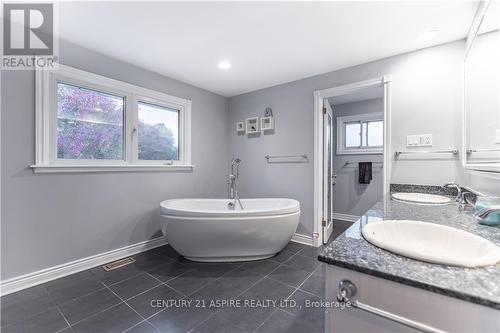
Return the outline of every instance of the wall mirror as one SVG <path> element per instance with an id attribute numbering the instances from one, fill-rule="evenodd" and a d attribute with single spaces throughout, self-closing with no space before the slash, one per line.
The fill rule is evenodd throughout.
<path id="1" fill-rule="evenodd" d="M 464 64 L 464 123 L 463 137 L 464 150 L 463 161 L 466 169 L 500 172 L 500 30 L 500 3 L 495 1 L 484 1 L 479 4 L 478 10 L 470 29 L 468 37 Z"/>

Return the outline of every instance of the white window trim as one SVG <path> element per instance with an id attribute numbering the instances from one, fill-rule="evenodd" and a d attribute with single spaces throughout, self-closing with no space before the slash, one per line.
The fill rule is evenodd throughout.
<path id="1" fill-rule="evenodd" d="M 59 65 L 57 70 L 43 69 L 37 70 L 35 75 L 36 93 L 36 149 L 35 164 L 30 167 L 37 173 L 72 172 L 102 172 L 125 171 L 189 171 L 195 167 L 191 164 L 191 100 L 181 98 L 162 93 L 63 65 Z M 57 112 L 57 82 L 63 82 L 112 94 L 125 97 L 124 134 L 124 160 L 65 160 L 56 158 L 57 146 L 56 136 Z M 138 101 L 142 101 L 179 110 L 179 160 L 173 161 L 139 161 L 137 157 L 138 144 L 137 125 Z"/>
<path id="2" fill-rule="evenodd" d="M 347 155 L 370 154 L 383 154 L 384 146 L 376 147 L 345 147 L 345 124 L 348 123 L 357 122 L 380 121 L 384 121 L 384 117 L 383 113 L 376 112 L 378 113 L 371 113 L 359 114 L 347 116 L 340 116 L 336 118 L 336 125 L 337 133 L 336 138 L 337 144 L 336 155 Z"/>

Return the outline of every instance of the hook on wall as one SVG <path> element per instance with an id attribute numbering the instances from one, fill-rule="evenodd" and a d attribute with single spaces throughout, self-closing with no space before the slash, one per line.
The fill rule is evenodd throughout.
<path id="1" fill-rule="evenodd" d="M 270 107 L 266 107 L 265 112 L 265 117 L 273 117 L 273 115 L 272 108 Z"/>

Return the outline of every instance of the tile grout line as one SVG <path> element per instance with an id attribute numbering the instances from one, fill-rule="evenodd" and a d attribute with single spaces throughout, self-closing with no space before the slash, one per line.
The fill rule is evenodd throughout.
<path id="1" fill-rule="evenodd" d="M 96 266 L 89 269 L 88 270 L 91 274 L 96 280 L 96 282 L 100 283 L 102 286 L 99 288 L 74 298 L 65 301 L 59 304 L 55 302 L 52 298 L 52 295 L 48 289 L 44 286 L 44 288 L 48 294 L 54 302 L 54 306 L 64 305 L 64 304 L 76 301 L 84 297 L 85 297 L 102 290 L 109 289 L 106 287 L 110 287 L 125 281 L 129 280 L 142 274 L 148 273 L 147 271 L 141 272 L 132 276 L 119 281 L 108 285 L 92 272 L 90 271 L 93 269 L 102 266 Z M 163 264 L 161 264 L 151 269 L 156 268 Z M 68 277 L 71 276 L 70 274 Z M 42 284 L 43 285 L 46 283 Z"/>
<path id="2" fill-rule="evenodd" d="M 281 283 L 283 282 L 279 281 L 278 281 L 270 277 L 270 275 L 281 267 L 284 266 L 291 267 L 284 264 L 297 254 L 296 252 L 295 255 L 291 256 L 288 260 L 283 263 L 281 263 L 274 269 L 254 284 L 249 288 L 239 295 L 237 296 L 240 296 L 245 292 L 258 283 L 266 278 L 268 278 L 272 280 Z M 263 321 L 253 332 L 256 332 L 260 327 L 264 325 L 264 324 L 272 315 L 273 314 L 281 308 L 276 308 L 271 312 L 268 317 L 266 317 Z M 295 289 L 287 298 L 287 299 L 293 295 L 295 291 Z M 289 286 L 291 285 L 286 284 L 282 283 Z M 291 286 L 291 287 L 296 288 L 292 286 Z M 300 249 L 299 252 L 301 251 Z"/>
<path id="3" fill-rule="evenodd" d="M 98 312 L 84 318 L 77 321 L 71 325 L 70 326 L 71 328 L 84 321 L 88 319 L 96 316 L 108 310 L 118 306 L 122 304 L 126 304 L 129 308 L 130 307 L 124 300 L 106 286 L 105 285 L 105 289 L 107 289 L 115 295 L 121 301 L 108 307 Z M 142 318 L 145 319 L 133 309 L 131 309 L 135 312 Z M 103 282 L 101 281 L 100 281 L 101 283 Z"/>
<path id="4" fill-rule="evenodd" d="M 259 328 L 263 326 L 275 312 L 279 311 L 278 310 L 276 307 L 263 321 L 254 331 L 253 329 L 253 333 L 257 332 Z"/>
<path id="5" fill-rule="evenodd" d="M 184 273 L 181 274 L 177 276 L 166 281 L 162 281 L 154 276 L 148 273 L 145 274 L 147 274 L 159 282 L 161 283 L 159 284 L 167 287 L 173 290 L 181 295 L 185 297 L 190 297 L 183 293 L 167 284 L 167 282 L 172 280 L 183 275 Z M 156 287 L 150 289 L 150 290 L 155 288 L 159 286 L 158 284 Z M 185 273 L 187 273 L 186 271 Z M 139 293 L 138 295 L 140 295 Z"/>
<path id="6" fill-rule="evenodd" d="M 147 271 L 143 271 L 121 280 L 108 285 L 92 272 L 90 271 L 93 269 L 102 266 L 96 266 L 89 269 L 89 271 L 96 279 L 96 280 L 103 286 L 90 292 L 79 296 L 75 298 L 66 301 L 60 304 L 61 305 L 71 302 L 73 302 L 90 295 L 96 292 L 107 289 L 120 283 L 130 280 L 143 274 L 146 274 L 156 279 L 155 277 L 150 274 L 149 275 L 149 271 L 153 270 L 164 264 L 160 264 Z M 50 296 L 50 293 L 47 289 L 47 292 Z M 127 300 L 131 298 L 136 296 L 133 296 L 127 299 Z M 173 260 L 172 258 L 168 257 L 168 258 Z M 136 295 L 142 294 L 142 292 Z M 157 280 L 161 282 L 161 281 L 157 279 Z M 54 305 L 58 306 L 58 304 Z"/>
<path id="7" fill-rule="evenodd" d="M 164 282 L 152 275 L 147 272 L 145 273 L 147 274 L 159 282 L 161 283 L 155 287 L 150 289 L 153 289 L 161 285 L 163 285 L 173 290 L 186 298 L 189 298 L 189 296 L 183 293 L 167 284 L 168 281 L 171 281 L 195 269 L 196 268 L 192 268 L 185 272 Z M 155 316 L 168 309 L 169 308 L 165 308 L 145 318 L 143 321 L 145 321 L 159 331 L 159 329 L 149 321 L 147 320 Z M 244 264 L 242 264 L 237 266 L 237 267 L 230 271 L 225 273 L 215 280 L 221 279 L 220 278 L 226 274 L 235 270 L 243 265 Z M 193 292 L 192 294 L 211 283 L 212 282 L 210 282 Z M 213 315 L 212 313 L 207 319 L 211 317 Z M 217 310 L 214 314 L 219 312 Z M 138 325 L 139 323 L 135 324 Z M 129 327 L 127 330 L 130 329 Z M 204 322 L 206 321 L 201 321 Z"/>
<path id="8" fill-rule="evenodd" d="M 296 288 L 301 291 L 309 294 L 320 298 L 321 300 L 322 298 L 322 296 L 321 295 L 317 295 L 313 293 L 303 289 L 301 289 L 302 285 L 316 272 L 322 267 L 321 263 L 312 273 L 312 274 L 307 277 L 303 282 Z"/>
<path id="9" fill-rule="evenodd" d="M 283 265 L 283 264 L 276 261 L 272 261 L 275 263 L 279 263 L 278 264 L 275 268 L 252 284 L 247 288 L 244 290 L 239 294 L 235 296 L 235 300 L 236 299 L 242 295 L 256 285 L 262 281 L 266 278 L 273 272 Z M 208 321 L 211 318 L 218 313 L 223 310 L 223 308 L 219 308 L 218 310 L 214 312 L 204 320 L 194 327 L 193 329 L 195 329 L 199 327 L 204 323 Z M 244 265 L 243 263 L 240 267 Z"/>
<path id="10" fill-rule="evenodd" d="M 77 301 L 84 297 L 90 296 L 92 294 L 106 289 L 105 287 L 101 287 L 101 288 L 96 289 L 90 292 L 77 297 L 66 301 L 59 304 L 55 304 L 55 306 L 61 306 L 71 302 Z M 98 282 L 101 283 L 100 279 Z"/>
<path id="11" fill-rule="evenodd" d="M 122 303 L 126 304 L 127 306 L 128 307 L 141 317 L 142 319 L 146 319 L 141 315 L 134 309 L 121 297 L 113 291 L 113 290 L 108 287 L 106 288 L 122 301 Z"/>
<path id="12" fill-rule="evenodd" d="M 68 323 L 70 327 L 74 326 L 87 319 L 95 316 L 101 313 L 119 305 L 123 303 L 125 303 L 125 301 L 115 293 L 106 286 L 104 284 L 102 281 L 98 281 L 102 284 L 103 284 L 103 288 L 100 288 L 95 291 L 90 293 L 61 304 L 62 305 L 66 303 L 72 302 L 86 296 L 88 296 L 95 292 L 103 290 L 107 290 L 111 291 L 114 295 L 118 297 L 119 301 L 117 303 L 107 307 L 100 311 L 92 314 L 79 320 L 72 324 L 69 324 L 69 320 Z M 59 311 L 60 309 L 62 316 L 67 320 L 62 311 L 56 303 L 55 307 L 57 307 Z"/>
<path id="13" fill-rule="evenodd" d="M 296 289 L 285 299 L 288 300 L 299 290 L 303 292 L 305 291 L 300 290 L 300 288 L 305 282 L 306 281 L 314 274 L 315 270 L 309 274 L 302 282 L 298 287 L 293 287 Z M 288 311 L 281 308 L 278 308 L 281 310 L 292 315 L 294 315 L 294 314 Z M 316 297 L 317 296 L 308 292 L 305 293 L 312 295 Z"/>
<path id="14" fill-rule="evenodd" d="M 72 326 L 71 325 L 66 317 L 62 311 L 59 307 L 60 306 L 56 305 L 56 308 L 60 314 L 63 318 L 65 322 L 66 322 L 68 326 L 56 332 L 59 332 L 69 327 L 71 329 Z"/>
<path id="15" fill-rule="evenodd" d="M 199 288 L 193 291 L 190 295 L 193 295 L 194 294 L 210 284 L 216 281 L 218 281 L 227 274 L 228 274 L 236 270 L 241 267 L 242 267 L 242 264 L 241 264 L 236 267 L 218 277 L 211 281 Z M 189 296 L 189 295 L 187 296 L 188 298 Z"/>
<path id="16" fill-rule="evenodd" d="M 234 271 L 243 266 L 243 264 L 238 264 L 240 265 L 235 265 L 236 267 L 230 270 L 211 281 L 208 282 L 192 292 L 188 295 L 185 294 L 174 288 L 167 283 L 177 278 L 181 277 L 185 274 L 194 270 L 196 270 L 196 268 L 189 269 L 189 270 L 183 273 L 164 282 L 160 280 L 153 276 L 152 277 L 158 280 L 164 284 L 166 286 L 181 294 L 188 298 L 195 293 L 204 288 L 210 284 L 216 281 L 217 281 L 226 275 Z"/>
<path id="17" fill-rule="evenodd" d="M 27 317 L 13 321 L 13 322 L 6 324 L 5 324 L 0 328 L 0 332 L 4 329 L 10 326 L 12 326 L 26 320 L 30 319 L 47 311 L 51 309 L 52 308 L 58 308 L 58 305 L 53 298 L 51 294 L 46 287 L 44 282 L 44 284 L 37 285 L 42 286 L 44 291 L 45 291 L 45 295 L 43 295 L 43 297 L 47 297 L 50 299 L 50 303 L 51 303 L 49 307 L 41 309 L 38 311 L 40 312 L 36 311 L 34 313 L 30 313 Z M 0 297 L 0 305 L 3 301 L 3 297 L 9 296 L 7 295 Z M 32 286 L 34 287 L 29 287 L 31 288 L 36 287 L 38 286 Z M 9 294 L 10 295 L 17 293 L 16 291 L 15 293 Z M 18 292 L 22 292 L 23 290 L 18 291 Z M 1 318 L 3 316 L 1 315 L 0 315 Z"/>
<path id="18" fill-rule="evenodd" d="M 108 307 L 98 312 L 84 318 L 79 320 L 72 324 L 72 327 L 75 326 L 80 323 L 88 319 L 96 316 L 108 310 L 118 306 L 124 303 L 126 303 L 122 301 L 118 303 Z"/>
<path id="19" fill-rule="evenodd" d="M 123 304 L 124 304 L 128 307 L 134 312 L 141 318 L 144 320 L 142 320 L 128 328 L 129 329 L 138 324 L 145 321 L 146 322 L 156 329 L 158 330 L 158 328 L 151 323 L 143 316 L 139 313 L 124 300 L 112 290 L 108 287 L 107 287 L 112 293 L 120 299 L 121 299 Z"/>
<path id="20" fill-rule="evenodd" d="M 139 325 L 145 322 L 151 325 L 146 319 L 145 319 L 141 321 L 128 328 L 121 332 L 121 333 L 125 333 L 129 331 Z M 155 329 L 157 328 L 153 326 Z"/>

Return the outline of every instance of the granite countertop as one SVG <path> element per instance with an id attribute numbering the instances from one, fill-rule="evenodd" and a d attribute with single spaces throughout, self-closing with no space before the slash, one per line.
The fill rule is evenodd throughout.
<path id="1" fill-rule="evenodd" d="M 387 251 L 370 244 L 362 237 L 361 228 L 364 224 L 382 220 L 399 219 L 409 219 L 442 224 L 464 230 L 483 237 L 500 246 L 500 227 L 487 226 L 481 225 L 468 213 L 459 212 L 458 206 L 455 202 L 445 205 L 416 205 L 393 200 L 387 195 L 383 200 L 377 203 L 364 215 L 348 229 L 320 252 L 318 259 L 324 262 L 408 285 L 428 290 L 448 296 L 494 308 L 500 309 L 500 264 L 478 268 L 469 268 L 432 264 L 404 257 Z"/>

